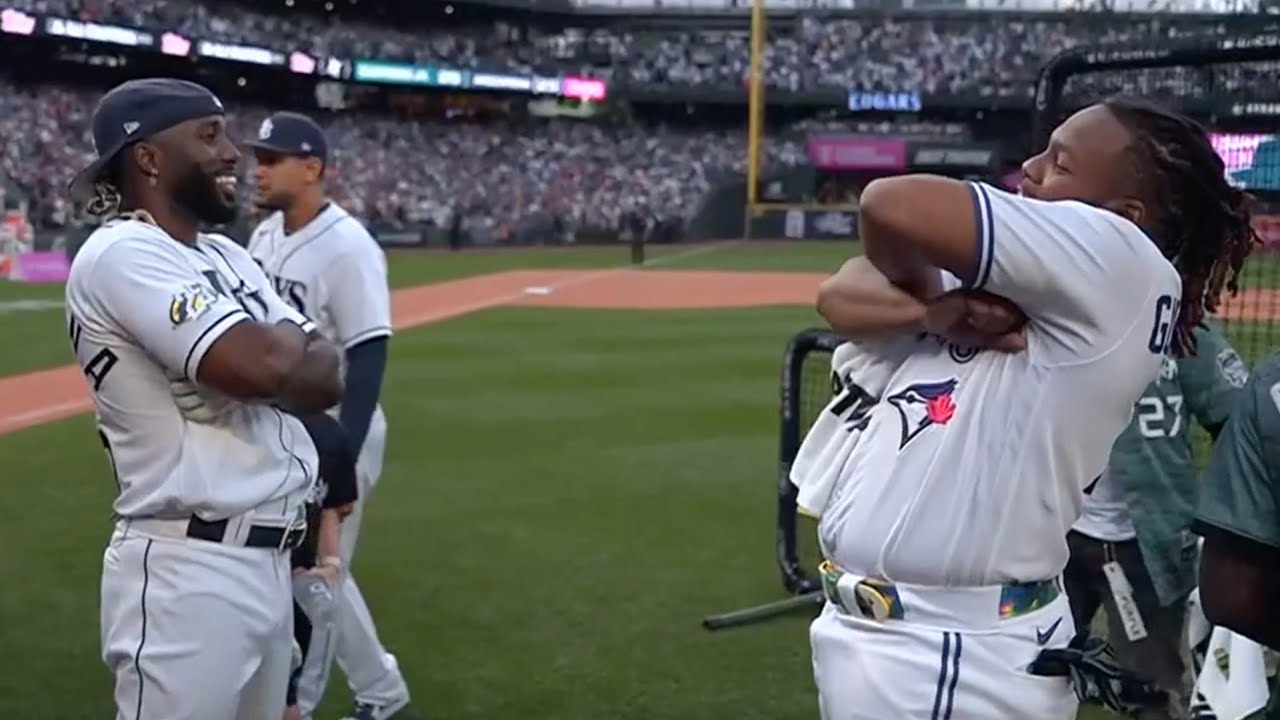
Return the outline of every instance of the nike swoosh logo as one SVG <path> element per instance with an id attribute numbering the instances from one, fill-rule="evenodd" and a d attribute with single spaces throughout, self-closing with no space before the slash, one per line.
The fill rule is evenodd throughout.
<path id="1" fill-rule="evenodd" d="M 1053 637 L 1063 618 L 1059 617 L 1046 631 L 1041 631 L 1037 626 L 1036 631 L 1036 639 L 1038 645 L 1044 645 Z"/>

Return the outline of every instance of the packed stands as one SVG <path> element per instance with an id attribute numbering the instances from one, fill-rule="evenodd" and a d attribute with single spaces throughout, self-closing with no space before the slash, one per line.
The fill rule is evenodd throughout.
<path id="1" fill-rule="evenodd" d="M 169 0 L 141 3 L 124 0 L 10 0 L 7 4 L 29 11 L 162 30 L 174 30 L 205 38 L 307 52 L 313 55 L 395 60 L 522 73 L 559 72 L 604 78 L 615 83 L 742 86 L 748 69 L 749 45 L 745 31 L 672 30 L 649 28 L 630 22 L 598 27 L 516 29 L 504 22 L 447 25 L 416 29 L 379 27 L 344 18 L 341 24 L 299 12 L 275 14 L 227 3 L 214 4 Z M 766 58 L 768 84 L 790 90 L 824 87 L 890 90 L 910 88 L 922 93 L 972 93 L 984 96 L 1029 96 L 1035 72 L 1055 53 L 1083 43 L 1149 43 L 1225 33 L 1242 28 L 1261 29 L 1276 21 L 1260 15 L 1115 14 L 1098 12 L 1036 16 L 996 12 L 974 12 L 967 15 L 848 18 L 806 15 L 795 21 L 773 23 Z M 1237 88 L 1248 87 L 1249 77 L 1233 78 Z"/>
<path id="2" fill-rule="evenodd" d="M 391 227 L 427 222 L 443 227 L 457 211 L 466 216 L 473 237 L 510 238 L 529 223 L 615 228 L 627 212 L 655 213 L 675 222 L 689 218 L 721 173 L 741 172 L 746 162 L 745 133 L 644 124 L 599 124 L 561 120 L 507 122 L 427 121 L 349 113 L 323 118 L 335 149 L 330 174 L 338 197 L 369 222 Z M 382 27 L 345 19 L 340 23 L 300 12 L 274 13 L 235 3 L 108 0 L 5 0 L 4 5 L 98 22 L 181 32 L 204 38 L 349 58 L 372 58 L 521 72 L 572 73 L 608 79 L 615 93 L 634 83 L 686 88 L 707 85 L 742 87 L 749 59 L 744 31 L 661 30 L 633 23 L 590 28 L 516 28 L 492 22 L 415 29 Z M 1268 17 L 1088 13 L 1040 15 L 976 12 L 964 15 L 859 18 L 810 16 L 773 24 L 767 56 L 768 84 L 795 91 L 817 87 L 1016 97 L 1029 96 L 1035 71 L 1055 52 L 1085 42 L 1147 42 L 1265 27 Z M 87 122 L 97 91 L 42 86 L 37 89 L 0 82 L 0 184 L 28 199 L 37 225 L 65 226 L 78 220 L 65 198 L 65 184 L 89 153 Z M 1276 89 L 1237 67 L 1229 77 L 1177 78 L 1162 86 L 1158 75 L 1148 75 L 1138 90 L 1157 97 L 1176 87 L 1183 95 L 1216 82 L 1215 90 Z M 777 139 L 766 144 L 770 167 L 805 164 L 804 147 L 798 140 Z M 232 131 L 241 138 L 251 134 L 267 109 L 232 106 Z M 962 123 L 921 124 L 921 135 L 963 136 Z M 896 126 L 877 121 L 870 130 L 890 133 Z M 821 122 L 797 129 L 822 129 Z"/>
<path id="3" fill-rule="evenodd" d="M 570 226 L 617 227 L 621 214 L 630 209 L 683 219 L 692 213 L 718 173 L 743 171 L 746 157 L 745 134 L 729 135 L 638 125 L 616 127 L 563 120 L 541 121 L 521 125 L 418 121 L 343 114 L 324 119 L 333 152 L 330 176 L 335 193 L 356 213 L 373 223 L 390 227 L 426 221 L 443 226 L 454 210 L 462 210 L 475 224 L 472 234 L 499 236 L 517 232 L 519 225 L 553 213 Z M 32 201 L 33 215 L 38 225 L 64 225 L 77 219 L 65 196 L 66 183 L 92 156 L 87 124 L 98 93 L 65 87 L 20 88 L 0 81 L 0 175 Z M 230 130 L 235 138 L 249 139 L 268 109 L 230 106 Z M 769 147 L 772 159 L 781 165 L 803 162 L 803 147 L 782 141 Z"/>

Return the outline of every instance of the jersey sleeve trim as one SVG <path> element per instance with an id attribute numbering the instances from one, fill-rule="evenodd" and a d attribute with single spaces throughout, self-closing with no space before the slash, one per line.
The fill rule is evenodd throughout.
<path id="1" fill-rule="evenodd" d="M 989 279 L 993 262 L 994 246 L 994 237 L 993 220 L 990 199 L 986 191 L 979 183 L 969 182 L 968 186 L 974 206 L 975 226 L 975 234 L 978 240 L 978 263 L 971 283 L 967 284 L 969 289 L 980 290 Z"/>
<path id="2" fill-rule="evenodd" d="M 388 326 L 377 326 L 363 331 L 342 342 L 342 346 L 344 350 L 374 339 L 382 337 L 388 337 L 392 335 L 392 328 Z"/>
<path id="3" fill-rule="evenodd" d="M 1204 537 L 1211 535 L 1225 535 L 1280 551 L 1280 546 L 1275 541 L 1261 538 L 1252 533 L 1246 532 L 1214 519 L 1202 516 L 1198 516 L 1192 519 L 1190 529 L 1194 534 Z"/>
<path id="4" fill-rule="evenodd" d="M 211 324 L 198 336 L 188 352 L 184 365 L 184 374 L 188 380 L 195 380 L 198 368 L 203 356 L 217 339 L 234 325 L 250 319 L 247 313 L 242 309 L 237 308 L 228 312 Z"/>

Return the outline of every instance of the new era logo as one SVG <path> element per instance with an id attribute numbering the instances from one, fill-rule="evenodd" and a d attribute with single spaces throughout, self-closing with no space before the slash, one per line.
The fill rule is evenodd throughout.
<path id="1" fill-rule="evenodd" d="M 131 135 L 139 129 L 140 123 L 136 121 L 130 121 L 123 124 L 123 129 L 127 135 Z"/>

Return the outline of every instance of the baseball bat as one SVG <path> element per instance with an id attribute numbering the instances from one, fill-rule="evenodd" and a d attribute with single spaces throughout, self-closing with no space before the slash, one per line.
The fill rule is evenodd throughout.
<path id="1" fill-rule="evenodd" d="M 703 627 L 710 631 L 749 624 L 785 614 L 799 608 L 821 604 L 824 600 L 823 591 L 817 590 L 778 601 L 706 617 L 702 622 Z"/>

